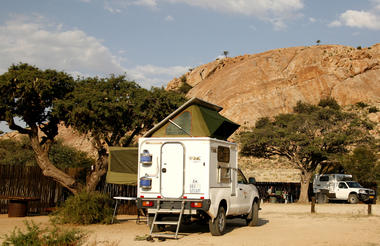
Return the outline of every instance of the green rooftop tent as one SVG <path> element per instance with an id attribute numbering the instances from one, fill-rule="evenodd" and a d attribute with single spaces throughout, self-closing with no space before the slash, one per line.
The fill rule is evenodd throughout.
<path id="1" fill-rule="evenodd" d="M 108 169 L 105 182 L 115 184 L 136 185 L 137 183 L 138 154 L 138 147 L 129 147 L 125 148 L 121 147 L 110 147 L 109 149 L 110 155 L 109 153 Z"/>
<path id="2" fill-rule="evenodd" d="M 222 109 L 222 107 L 206 102 L 198 98 L 192 98 L 147 132 L 143 137 L 210 137 L 225 140 L 239 128 L 239 125 L 231 121 L 219 114 Z M 131 185 L 136 184 L 137 180 L 138 158 L 138 148 L 132 148 L 110 147 L 110 152 L 108 166 L 108 170 L 105 182 L 117 184 L 127 184 Z"/>
<path id="3" fill-rule="evenodd" d="M 198 98 L 192 98 L 145 134 L 144 137 L 209 137 L 223 140 L 227 140 L 228 137 L 239 128 L 239 125 L 233 122 L 219 114 L 222 109 L 222 107 L 206 102 Z"/>

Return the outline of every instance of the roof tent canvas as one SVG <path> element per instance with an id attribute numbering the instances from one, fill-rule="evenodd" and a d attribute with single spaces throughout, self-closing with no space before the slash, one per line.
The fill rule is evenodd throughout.
<path id="1" fill-rule="evenodd" d="M 106 177 L 106 182 L 109 183 L 117 184 L 136 185 L 137 181 L 138 159 L 138 147 L 109 147 L 109 154 L 108 169 Z"/>
<path id="2" fill-rule="evenodd" d="M 222 108 L 216 105 L 204 101 L 198 98 L 192 98 L 145 134 L 144 137 L 208 137 L 226 140 L 239 126 L 239 125 L 220 115 L 219 112 Z"/>

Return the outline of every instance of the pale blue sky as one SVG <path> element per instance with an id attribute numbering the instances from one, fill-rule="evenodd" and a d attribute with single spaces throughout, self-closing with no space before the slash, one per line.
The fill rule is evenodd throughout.
<path id="1" fill-rule="evenodd" d="M 91 76 L 104 76 L 113 73 L 119 74 L 126 73 L 128 77 L 145 87 L 166 85 L 171 79 L 184 73 L 190 68 L 209 62 L 221 55 L 224 50 L 229 51 L 229 56 L 258 53 L 277 48 L 314 45 L 317 39 L 323 44 L 337 44 L 366 47 L 380 42 L 380 0 L 209 0 L 33 0 L 0 0 L 0 73 L 4 73 L 12 63 L 25 62 L 44 68 L 52 68 L 76 75 Z"/>

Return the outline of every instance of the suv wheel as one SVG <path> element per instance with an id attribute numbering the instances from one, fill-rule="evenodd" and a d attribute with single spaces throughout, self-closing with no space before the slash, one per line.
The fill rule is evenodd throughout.
<path id="1" fill-rule="evenodd" d="M 348 202 L 351 204 L 357 204 L 359 201 L 358 196 L 356 194 L 352 193 L 353 194 L 349 194 L 348 198 Z"/>

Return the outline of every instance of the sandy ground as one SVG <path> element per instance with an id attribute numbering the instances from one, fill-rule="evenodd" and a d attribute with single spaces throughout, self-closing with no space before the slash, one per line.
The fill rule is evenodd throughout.
<path id="1" fill-rule="evenodd" d="M 145 224 L 136 224 L 135 216 L 118 215 L 119 223 L 111 225 L 95 225 L 78 227 L 90 233 L 88 239 L 89 245 L 123 246 L 128 245 L 150 245 L 154 244 L 163 245 L 190 245 L 194 246 L 203 245 L 227 245 L 231 246 L 250 245 L 342 245 L 372 246 L 380 245 L 380 205 L 372 205 L 372 216 L 367 216 L 367 205 L 361 204 L 356 205 L 344 204 L 332 204 L 316 205 L 316 214 L 310 214 L 310 205 L 288 204 L 263 204 L 260 213 L 260 224 L 257 228 L 244 226 L 244 221 L 240 219 L 228 220 L 226 235 L 215 237 L 211 236 L 207 226 L 194 225 L 181 227 L 179 240 L 168 239 L 162 242 L 157 239 L 153 242 L 143 241 L 135 241 L 136 236 L 142 236 L 150 232 Z M 15 226 L 24 229 L 23 220 L 28 219 L 43 224 L 48 224 L 49 216 L 40 216 L 21 218 L 9 218 L 5 215 L 0 215 L 0 235 L 11 232 Z"/>

